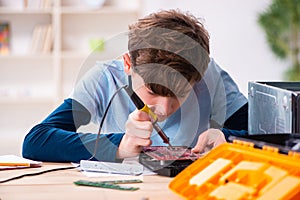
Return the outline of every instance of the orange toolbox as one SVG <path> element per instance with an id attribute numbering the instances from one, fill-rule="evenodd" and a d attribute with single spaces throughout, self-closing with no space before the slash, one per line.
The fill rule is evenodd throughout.
<path id="1" fill-rule="evenodd" d="M 247 200 L 251 199 L 260 200 L 268 200 L 285 199 L 300 200 L 300 152 L 296 151 L 289 151 L 285 153 L 281 153 L 280 146 L 264 144 L 257 148 L 259 145 L 251 140 L 241 140 L 235 137 L 232 142 L 223 144 L 215 148 L 205 155 L 194 162 L 178 174 L 169 184 L 170 189 L 185 199 L 206 200 Z"/>

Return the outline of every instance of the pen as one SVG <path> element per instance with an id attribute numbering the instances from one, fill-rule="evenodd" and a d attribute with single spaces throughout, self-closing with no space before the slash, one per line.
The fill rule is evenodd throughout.
<path id="1" fill-rule="evenodd" d="M 2 162 L 1 161 L 0 166 L 18 167 L 24 166 L 25 167 L 30 167 L 30 163 L 23 163 L 19 162 L 21 163 L 17 162 Z"/>
<path id="2" fill-rule="evenodd" d="M 157 123 L 157 119 L 158 119 L 156 114 L 145 104 L 131 88 L 132 87 L 129 86 L 125 87 L 125 90 L 138 110 L 141 110 L 149 114 L 152 118 L 154 122 L 153 121 L 153 126 L 154 128 L 162 139 L 164 143 L 169 144 L 167 145 L 172 146 L 170 143 L 169 139 L 167 136 Z"/>

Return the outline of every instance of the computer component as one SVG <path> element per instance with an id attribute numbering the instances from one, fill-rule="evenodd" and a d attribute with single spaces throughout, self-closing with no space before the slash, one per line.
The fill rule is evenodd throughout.
<path id="1" fill-rule="evenodd" d="M 139 157 L 139 162 L 150 170 L 155 172 L 160 175 L 171 177 L 175 176 L 201 156 L 200 154 L 195 154 L 188 148 L 184 146 L 151 146 L 149 147 L 144 147 L 142 152 Z"/>
<path id="2" fill-rule="evenodd" d="M 83 186 L 87 186 L 98 187 L 111 189 L 122 190 L 134 191 L 140 189 L 137 187 L 131 187 L 118 185 L 121 184 L 138 183 L 142 183 L 142 180 L 137 179 L 133 179 L 131 180 L 124 180 L 106 181 L 91 181 L 83 180 L 75 181 L 74 184 Z"/>
<path id="3" fill-rule="evenodd" d="M 249 134 L 257 134 L 280 133 L 300 133 L 300 82 L 249 82 L 248 85 L 249 116 L 249 121 L 248 126 Z"/>

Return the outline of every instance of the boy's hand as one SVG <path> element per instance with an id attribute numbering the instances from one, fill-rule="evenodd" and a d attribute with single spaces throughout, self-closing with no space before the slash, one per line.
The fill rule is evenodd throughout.
<path id="1" fill-rule="evenodd" d="M 218 129 L 209 129 L 202 133 L 201 133 L 198 139 L 197 143 L 193 149 L 192 147 L 192 152 L 197 153 L 201 153 L 201 154 L 205 153 L 209 151 L 213 148 L 221 144 L 226 142 L 226 140 L 224 134 Z"/>
<path id="2" fill-rule="evenodd" d="M 117 158 L 122 159 L 128 157 L 133 157 L 138 155 L 141 151 L 143 146 L 150 146 L 152 142 L 150 139 L 153 128 L 151 120 L 147 113 L 143 111 L 137 110 L 136 110 L 130 114 L 125 126 L 126 130 L 125 134 L 122 139 L 120 143 L 119 147 L 117 151 Z"/>

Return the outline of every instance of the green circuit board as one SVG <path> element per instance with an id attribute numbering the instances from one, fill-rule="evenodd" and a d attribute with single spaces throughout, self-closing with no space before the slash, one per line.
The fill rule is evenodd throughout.
<path id="1" fill-rule="evenodd" d="M 123 190 L 134 191 L 140 189 L 137 187 L 133 187 L 123 186 L 117 185 L 120 184 L 138 183 L 142 183 L 142 180 L 137 179 L 133 179 L 131 180 L 122 180 L 104 181 L 89 181 L 83 180 L 75 181 L 74 184 L 83 186 L 87 186 L 98 187 L 112 189 Z"/>

